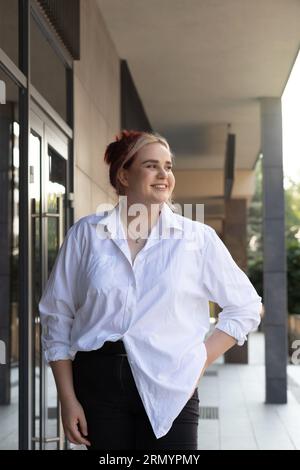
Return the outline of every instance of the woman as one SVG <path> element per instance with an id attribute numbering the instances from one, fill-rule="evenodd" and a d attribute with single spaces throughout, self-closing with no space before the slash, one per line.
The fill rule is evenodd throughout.
<path id="1" fill-rule="evenodd" d="M 171 202 L 175 179 L 172 171 L 173 157 L 167 142 L 161 135 L 134 131 L 124 131 L 106 148 L 105 161 L 109 166 L 110 181 L 120 199 L 115 208 L 82 218 L 69 229 L 40 302 L 40 312 L 43 329 L 42 339 L 46 359 L 52 367 L 61 404 L 63 426 L 67 438 L 73 443 L 86 445 L 88 449 L 197 449 L 197 435 L 199 412 L 198 384 L 207 366 L 235 344 L 243 345 L 249 332 L 255 330 L 260 322 L 261 300 L 245 274 L 237 266 L 223 243 L 211 227 L 173 212 Z M 217 302 L 222 309 L 214 333 L 204 342 L 209 326 L 208 300 Z"/>

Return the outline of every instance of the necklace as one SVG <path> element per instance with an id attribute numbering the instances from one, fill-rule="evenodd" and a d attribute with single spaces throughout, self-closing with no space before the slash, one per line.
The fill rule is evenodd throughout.
<path id="1" fill-rule="evenodd" d="M 143 241 L 145 237 L 139 236 L 136 238 L 134 238 L 134 237 L 129 229 L 129 226 L 127 226 L 127 232 L 130 236 L 130 239 L 135 241 L 135 243 L 139 243 Z M 149 230 L 148 229 L 146 238 L 148 238 L 149 234 Z M 162 211 L 159 211 L 159 216 L 161 212 Z"/>
<path id="2" fill-rule="evenodd" d="M 137 236 L 139 237 L 135 238 L 132 236 L 132 232 L 131 234 L 128 226 L 127 228 L 128 234 L 129 234 L 131 239 L 135 241 L 136 243 L 140 243 L 144 238 L 141 236 Z M 147 233 L 147 237 L 145 238 L 148 238 L 149 233 Z"/>

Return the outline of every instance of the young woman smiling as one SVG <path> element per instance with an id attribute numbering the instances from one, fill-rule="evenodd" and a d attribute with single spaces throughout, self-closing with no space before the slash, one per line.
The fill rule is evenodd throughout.
<path id="1" fill-rule="evenodd" d="M 70 228 L 62 246 L 40 302 L 40 312 L 43 329 L 42 339 L 46 359 L 52 367 L 61 404 L 63 425 L 66 436 L 72 443 L 88 445 L 88 449 L 141 449 L 145 450 L 168 449 L 197 449 L 197 438 L 199 411 L 198 385 L 206 367 L 235 344 L 243 345 L 249 332 L 256 329 L 260 322 L 261 299 L 245 274 L 236 264 L 215 231 L 206 224 L 182 216 L 173 211 L 172 200 L 175 180 L 172 168 L 174 158 L 167 141 L 160 134 L 125 130 L 107 146 L 104 158 L 109 167 L 110 182 L 119 197 L 119 203 L 110 210 L 87 216 L 81 219 Z M 222 309 L 214 332 L 205 340 L 209 327 L 209 300 L 217 302 Z"/>

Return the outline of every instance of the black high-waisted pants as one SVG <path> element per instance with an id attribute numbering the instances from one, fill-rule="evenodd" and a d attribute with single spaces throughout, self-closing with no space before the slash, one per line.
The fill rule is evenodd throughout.
<path id="1" fill-rule="evenodd" d="M 160 450 L 170 449 L 177 450 L 197 450 L 198 423 L 199 417 L 199 400 L 197 388 L 180 413 L 176 418 L 167 434 L 157 439 L 153 431 L 136 386 L 127 357 L 123 341 L 115 342 L 105 342 L 101 349 L 85 352 L 78 351 L 72 364 L 75 393 L 84 410 L 88 427 L 88 438 L 92 445 L 87 448 L 91 450 L 115 450 L 119 449 Z"/>

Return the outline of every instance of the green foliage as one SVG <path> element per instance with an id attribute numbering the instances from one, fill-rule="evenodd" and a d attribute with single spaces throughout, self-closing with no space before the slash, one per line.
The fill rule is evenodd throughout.
<path id="1" fill-rule="evenodd" d="M 256 264 L 257 259 L 262 259 L 262 223 L 263 215 L 262 192 L 262 160 L 260 157 L 256 164 L 255 171 L 255 192 L 250 205 L 248 212 L 248 256 L 249 268 L 252 264 Z"/>
<path id="2" fill-rule="evenodd" d="M 256 259 L 252 259 L 248 264 L 248 275 L 252 283 L 256 289 L 259 295 L 263 298 L 263 261 L 262 257 L 257 257 Z"/>
<path id="3" fill-rule="evenodd" d="M 286 242 L 287 264 L 288 312 L 292 314 L 300 314 L 300 182 L 297 183 L 289 179 L 289 184 L 285 192 L 285 222 Z"/>
<path id="4" fill-rule="evenodd" d="M 288 296 L 288 309 L 289 313 L 296 314 L 300 314 L 300 245 L 297 239 L 292 240 L 288 240 L 287 245 L 287 256 Z"/>
<path id="5" fill-rule="evenodd" d="M 300 235 L 300 183 L 293 182 L 290 178 L 289 180 L 289 185 L 285 192 L 285 216 L 286 236 L 287 240 L 292 241 L 297 239 L 298 231 Z"/>

